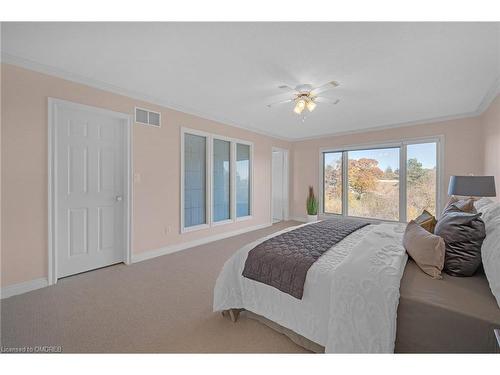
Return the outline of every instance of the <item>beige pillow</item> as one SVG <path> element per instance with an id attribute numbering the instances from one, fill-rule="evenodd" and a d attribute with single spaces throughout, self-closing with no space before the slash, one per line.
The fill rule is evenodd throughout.
<path id="1" fill-rule="evenodd" d="M 426 210 L 424 210 L 421 215 L 414 219 L 415 222 L 428 231 L 428 232 L 433 233 L 437 222 L 435 217 Z"/>
<path id="2" fill-rule="evenodd" d="M 403 239 L 403 244 L 409 255 L 425 273 L 437 279 L 441 279 L 441 272 L 444 266 L 445 250 L 445 243 L 442 238 L 429 232 L 413 221 L 410 221 L 407 226 Z"/>
<path id="3" fill-rule="evenodd" d="M 472 198 L 460 199 L 454 196 L 451 196 L 448 201 L 443 211 L 443 214 L 453 205 L 460 210 L 464 212 L 472 213 L 476 213 L 477 212 L 474 205 L 475 200 Z"/>

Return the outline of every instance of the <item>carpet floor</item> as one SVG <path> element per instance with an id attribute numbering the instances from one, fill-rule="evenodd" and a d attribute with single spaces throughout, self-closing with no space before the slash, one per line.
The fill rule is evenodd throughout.
<path id="1" fill-rule="evenodd" d="M 115 353 L 120 352 L 185 353 L 293 353 L 306 351 L 285 336 L 252 319 L 246 318 L 243 314 L 236 324 L 212 311 L 213 289 L 218 275 L 225 261 L 238 249 L 247 243 L 296 223 L 292 222 L 282 222 L 267 228 L 251 232 L 127 266 L 121 264 L 92 271 L 59 280 L 56 285 L 1 300 L 1 344 L 4 348 L 46 346 L 61 346 L 63 352 Z"/>

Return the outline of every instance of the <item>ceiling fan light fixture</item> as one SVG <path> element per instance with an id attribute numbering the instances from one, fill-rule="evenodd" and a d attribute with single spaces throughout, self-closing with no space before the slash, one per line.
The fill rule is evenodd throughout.
<path id="1" fill-rule="evenodd" d="M 309 99 L 306 104 L 307 110 L 308 108 L 309 112 L 311 112 L 316 108 L 317 104 L 311 99 Z"/>
<path id="2" fill-rule="evenodd" d="M 306 103 L 304 99 L 298 99 L 294 108 L 294 112 L 299 115 L 300 115 L 305 108 L 306 107 Z"/>

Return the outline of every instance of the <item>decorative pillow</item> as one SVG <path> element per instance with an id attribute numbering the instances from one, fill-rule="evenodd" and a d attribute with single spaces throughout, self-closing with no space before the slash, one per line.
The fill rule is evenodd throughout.
<path id="1" fill-rule="evenodd" d="M 492 199 L 487 198 L 483 197 L 485 198 L 480 198 L 480 199 L 475 201 L 474 204 L 474 205 L 477 211 L 478 210 L 486 206 L 487 205 L 495 203 Z"/>
<path id="2" fill-rule="evenodd" d="M 487 235 L 488 233 L 489 227 L 491 227 L 490 222 L 493 218 L 500 216 L 500 203 L 498 203 L 491 201 L 491 203 L 484 205 L 480 205 L 478 210 L 482 215 L 481 217 L 485 224 Z"/>
<path id="3" fill-rule="evenodd" d="M 482 218 L 485 224 L 486 236 L 482 245 L 481 252 L 482 260 L 484 271 L 488 280 L 490 288 L 497 301 L 498 305 L 500 309 L 500 204 L 486 198 L 483 198 L 476 202 L 477 210 L 482 213 Z"/>
<path id="4" fill-rule="evenodd" d="M 441 279 L 441 272 L 444 266 L 445 252 L 445 244 L 443 238 L 430 233 L 414 221 L 410 221 L 407 226 L 403 239 L 403 244 L 409 255 L 422 270 L 422 271 L 436 279 Z"/>
<path id="5" fill-rule="evenodd" d="M 473 198 L 461 199 L 461 200 L 456 197 L 452 196 L 447 203 L 445 207 L 441 216 L 445 216 L 444 215 L 447 211 L 453 207 L 457 208 L 462 211 L 464 212 L 473 213 L 477 213 L 476 209 L 474 205 L 475 200 Z"/>
<path id="6" fill-rule="evenodd" d="M 437 222 L 435 217 L 426 210 L 424 210 L 421 215 L 417 217 L 414 221 L 429 232 L 434 234 L 434 229 Z"/>
<path id="7" fill-rule="evenodd" d="M 491 290 L 496 299 L 497 303 L 500 309 L 500 210 L 499 213 L 496 217 L 492 217 L 490 221 L 486 225 L 487 235 L 482 245 L 481 252 L 483 267 Z"/>
<path id="8" fill-rule="evenodd" d="M 435 229 L 435 234 L 440 236 L 444 239 L 446 247 L 444 269 L 449 274 L 455 276 L 470 276 L 474 274 L 481 263 L 481 246 L 486 235 L 484 222 L 480 219 L 481 213 L 470 213 L 464 212 L 453 205 L 446 210 L 441 218 L 438 222 Z"/>

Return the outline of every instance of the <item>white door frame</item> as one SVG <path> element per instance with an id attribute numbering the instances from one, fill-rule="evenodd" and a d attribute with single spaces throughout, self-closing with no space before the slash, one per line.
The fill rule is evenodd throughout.
<path id="1" fill-rule="evenodd" d="M 289 220 L 289 207 L 290 203 L 289 198 L 290 175 L 289 164 L 289 150 L 287 149 L 276 147 L 273 146 L 271 152 L 271 176 L 270 209 L 270 219 L 271 225 L 273 222 L 273 177 L 272 179 L 273 152 L 283 152 L 284 168 L 283 185 L 284 189 L 283 194 L 284 205 L 283 212 L 283 221 Z"/>
<path id="2" fill-rule="evenodd" d="M 56 124 L 58 106 L 64 106 L 73 108 L 111 116 L 122 119 L 125 123 L 124 136 L 125 179 L 124 186 L 124 197 L 123 195 L 125 217 L 124 230 L 124 242 L 125 246 L 124 263 L 131 264 L 132 225 L 132 186 L 131 182 L 132 160 L 132 116 L 128 114 L 112 111 L 97 107 L 89 106 L 64 100 L 49 97 L 48 100 L 48 284 L 53 286 L 57 281 L 57 233 L 57 206 L 56 194 L 57 192 L 57 167 L 56 163 L 57 159 Z"/>

